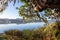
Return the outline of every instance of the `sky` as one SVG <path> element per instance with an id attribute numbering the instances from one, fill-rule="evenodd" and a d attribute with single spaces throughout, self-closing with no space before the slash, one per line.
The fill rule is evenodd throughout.
<path id="1" fill-rule="evenodd" d="M 0 18 L 5 18 L 12 19 L 21 18 L 23 17 L 19 16 L 18 9 L 17 11 L 16 7 L 20 7 L 23 3 L 19 2 L 21 3 L 16 3 L 14 7 L 13 4 L 13 2 L 9 3 L 8 7 L 1 13 L 0 14 Z"/>

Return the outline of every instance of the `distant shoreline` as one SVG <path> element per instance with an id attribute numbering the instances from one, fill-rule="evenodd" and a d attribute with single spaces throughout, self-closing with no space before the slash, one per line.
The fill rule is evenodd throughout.
<path id="1" fill-rule="evenodd" d="M 0 19 L 0 24 L 20 24 L 31 23 L 44 22 L 39 20 L 32 21 L 26 22 L 28 21 L 23 21 L 23 19 L 22 19 L 16 18 L 18 19 Z M 50 22 L 55 22 L 55 20 L 47 20 Z"/>

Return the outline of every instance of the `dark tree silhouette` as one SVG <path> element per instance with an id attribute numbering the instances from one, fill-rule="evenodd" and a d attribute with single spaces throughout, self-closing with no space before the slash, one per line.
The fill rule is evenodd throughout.
<path id="1" fill-rule="evenodd" d="M 56 8 L 60 8 L 60 0 L 34 0 L 36 1 L 33 0 L 32 3 L 34 7 L 34 10 L 37 11 L 37 10 L 40 11 L 47 8 L 52 8 L 52 9 Z"/>

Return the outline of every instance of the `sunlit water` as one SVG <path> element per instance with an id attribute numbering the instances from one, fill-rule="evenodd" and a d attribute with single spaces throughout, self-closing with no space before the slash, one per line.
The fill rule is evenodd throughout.
<path id="1" fill-rule="evenodd" d="M 43 26 L 45 24 L 42 22 L 38 23 L 40 22 L 36 23 L 32 23 L 20 24 L 0 24 L 0 33 L 3 33 L 4 31 L 11 30 L 19 30 L 30 29 L 31 30 L 32 29 L 36 29 Z"/>

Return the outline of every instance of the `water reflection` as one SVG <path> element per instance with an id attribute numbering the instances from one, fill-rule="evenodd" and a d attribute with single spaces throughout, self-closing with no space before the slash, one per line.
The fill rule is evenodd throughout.
<path id="1" fill-rule="evenodd" d="M 15 30 L 13 29 L 20 30 L 28 29 L 32 30 L 30 29 L 35 29 L 39 27 L 41 27 L 45 24 L 42 22 L 38 23 L 40 22 L 36 23 L 32 23 L 20 24 L 0 24 L 0 33 L 2 33 L 7 30 Z"/>

